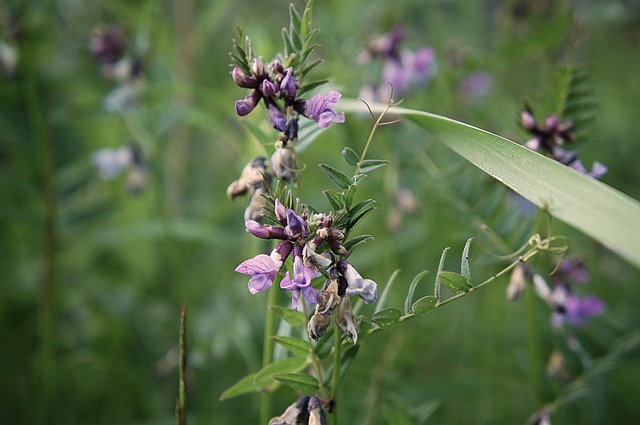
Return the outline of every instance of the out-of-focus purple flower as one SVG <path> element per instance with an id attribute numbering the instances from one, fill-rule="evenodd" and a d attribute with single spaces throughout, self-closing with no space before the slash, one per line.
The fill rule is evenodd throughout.
<path id="1" fill-rule="evenodd" d="M 469 100 L 477 99 L 483 97 L 488 94 L 493 84 L 493 77 L 489 74 L 483 71 L 479 71 L 471 74 L 461 81 L 459 88 L 459 92 L 462 97 Z"/>
<path id="2" fill-rule="evenodd" d="M 428 47 L 424 47 L 414 52 L 410 51 L 403 52 L 402 60 L 409 73 L 411 83 L 418 85 L 427 83 L 431 78 L 435 72 L 435 52 L 433 48 Z"/>
<path id="3" fill-rule="evenodd" d="M 592 171 L 587 171 L 585 166 L 580 160 L 576 151 L 568 150 L 563 148 L 566 142 L 573 141 L 575 137 L 573 131 L 574 126 L 572 122 L 568 121 L 561 123 L 556 115 L 549 115 L 542 126 L 538 125 L 533 115 L 530 111 L 526 110 L 522 112 L 521 116 L 523 127 L 534 136 L 523 145 L 533 151 L 540 152 L 553 159 L 576 170 L 581 173 L 594 178 L 601 178 L 608 170 L 606 166 L 598 161 L 594 162 Z"/>
<path id="4" fill-rule="evenodd" d="M 123 57 L 127 44 L 127 39 L 122 28 L 116 26 L 110 27 L 102 26 L 98 26 L 93 29 L 91 36 L 89 47 L 91 54 L 104 64 L 113 64 Z"/>
<path id="5" fill-rule="evenodd" d="M 318 94 L 314 95 L 306 104 L 305 111 L 305 115 L 309 118 L 317 122 L 320 128 L 327 128 L 332 122 L 343 123 L 345 119 L 344 113 L 337 114 L 333 109 L 340 99 L 341 95 L 338 91 L 332 90 L 325 96 Z"/>
<path id="6" fill-rule="evenodd" d="M 585 265 L 584 261 L 579 258 L 573 258 L 567 259 L 561 263 L 553 277 L 555 281 L 562 281 L 569 280 L 574 283 L 586 283 L 590 278 L 590 274 Z"/>
<path id="7" fill-rule="evenodd" d="M 603 300 L 595 296 L 587 296 L 581 297 L 574 294 L 568 286 L 564 285 L 557 285 L 554 289 L 552 298 L 555 309 L 551 319 L 554 326 L 559 327 L 565 324 L 579 327 L 584 325 L 589 318 L 600 314 L 604 311 L 606 306 Z"/>
<path id="8" fill-rule="evenodd" d="M 124 146 L 116 149 L 104 148 L 99 150 L 94 153 L 92 159 L 100 174 L 101 178 L 108 180 L 112 179 L 118 176 L 122 171 L 130 166 L 134 164 L 134 154 L 130 146 Z"/>

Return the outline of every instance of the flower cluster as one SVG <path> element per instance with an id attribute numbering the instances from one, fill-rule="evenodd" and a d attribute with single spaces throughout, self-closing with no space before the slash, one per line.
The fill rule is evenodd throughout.
<path id="1" fill-rule="evenodd" d="M 574 128 L 574 124 L 570 121 L 561 123 L 556 115 L 549 115 L 543 125 L 539 125 L 530 111 L 526 110 L 521 113 L 522 126 L 533 136 L 530 140 L 525 143 L 526 147 L 536 152 L 540 152 L 551 158 L 584 174 L 594 178 L 600 178 L 608 171 L 605 165 L 595 160 L 591 172 L 587 170 L 575 151 L 564 149 L 565 144 L 574 140 L 575 136 L 573 132 Z"/>
<path id="2" fill-rule="evenodd" d="M 405 31 L 401 26 L 396 26 L 388 33 L 370 42 L 366 49 L 359 55 L 359 61 L 368 67 L 373 61 L 380 61 L 382 65 L 382 71 L 381 82 L 369 83 L 362 87 L 360 97 L 365 100 L 377 101 L 389 99 L 388 84 L 392 85 L 394 93 L 399 94 L 406 93 L 412 86 L 424 84 L 430 81 L 436 70 L 435 61 L 435 51 L 429 47 L 423 47 L 415 51 L 400 48 L 400 43 L 404 39 Z"/>
<path id="3" fill-rule="evenodd" d="M 281 288 L 292 292 L 292 309 L 297 310 L 301 294 L 309 302 L 317 305 L 315 313 L 309 324 L 308 330 L 311 337 L 316 340 L 324 334 L 330 322 L 330 316 L 337 311 L 336 323 L 355 343 L 357 339 L 357 329 L 351 306 L 350 296 L 358 296 L 368 303 L 375 301 L 377 297 L 377 286 L 374 281 L 363 278 L 345 258 L 350 255 L 342 242 L 345 233 L 341 230 L 334 228 L 332 215 L 318 214 L 308 217 L 306 212 L 299 215 L 276 199 L 273 207 L 279 225 L 263 225 L 254 220 L 246 220 L 245 225 L 247 231 L 258 238 L 280 240 L 270 254 L 261 254 L 243 262 L 236 268 L 237 272 L 252 276 L 247 284 L 252 295 L 265 290 L 271 287 L 276 276 L 288 258 L 292 257 L 293 273 L 287 271 L 280 283 Z M 322 275 L 328 276 L 321 290 L 312 287 L 313 279 Z"/>
<path id="4" fill-rule="evenodd" d="M 586 283 L 590 277 L 582 261 L 576 259 L 563 261 L 551 279 L 553 285 L 549 286 L 543 277 L 523 264 L 519 264 L 514 270 L 508 290 L 508 298 L 513 299 L 518 297 L 524 289 L 529 277 L 537 295 L 541 297 L 549 306 L 552 312 L 551 319 L 552 326 L 557 328 L 567 325 L 580 327 L 584 325 L 589 318 L 600 314 L 605 310 L 605 304 L 600 298 L 593 296 L 581 296 L 575 293 L 575 286 Z"/>
<path id="5" fill-rule="evenodd" d="M 142 62 L 127 54 L 128 40 L 122 28 L 117 26 L 108 27 L 101 25 L 94 28 L 90 38 L 89 49 L 91 53 L 100 63 L 102 75 L 106 78 L 117 82 L 118 86 L 108 94 L 104 101 L 105 109 L 111 112 L 120 112 L 136 108 L 145 86 Z"/>
<path id="6" fill-rule="evenodd" d="M 334 90 L 330 91 L 328 95 L 316 94 L 309 100 L 298 97 L 299 82 L 292 67 L 284 68 L 280 60 L 274 59 L 266 67 L 259 58 L 254 58 L 251 68 L 251 72 L 249 76 L 238 67 L 233 68 L 232 76 L 236 84 L 240 87 L 252 90 L 248 96 L 235 102 L 236 113 L 240 116 L 244 116 L 253 111 L 262 100 L 272 127 L 280 132 L 280 136 L 276 146 L 276 150 L 271 159 L 273 171 L 278 178 L 286 182 L 294 182 L 297 178 L 297 170 L 295 150 L 295 145 L 298 135 L 298 120 L 301 115 L 317 122 L 319 127 L 325 128 L 333 122 L 341 123 L 345 121 L 344 113 L 338 113 L 333 110 L 342 94 Z"/>

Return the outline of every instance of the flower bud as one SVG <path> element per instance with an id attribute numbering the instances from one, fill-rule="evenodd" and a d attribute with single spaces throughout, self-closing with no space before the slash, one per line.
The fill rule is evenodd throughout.
<path id="1" fill-rule="evenodd" d="M 286 73 L 280 84 L 280 89 L 285 99 L 289 102 L 294 100 L 296 95 L 296 81 L 293 75 L 293 68 L 289 67 L 286 71 Z"/>
<path id="2" fill-rule="evenodd" d="M 247 76 L 239 67 L 235 67 L 232 72 L 232 77 L 234 81 L 239 87 L 246 88 L 250 88 L 254 89 L 258 87 L 258 79 L 252 76 Z"/>
<path id="3" fill-rule="evenodd" d="M 262 81 L 260 88 L 262 92 L 265 97 L 274 97 L 277 93 L 275 85 L 270 81 L 266 79 Z"/>
<path id="4" fill-rule="evenodd" d="M 235 102 L 236 113 L 240 116 L 244 116 L 250 113 L 256 106 L 262 96 L 259 90 L 255 90 L 243 99 Z"/>
<path id="5" fill-rule="evenodd" d="M 288 147 L 283 148 L 277 148 L 271 158 L 271 163 L 273 171 L 277 178 L 287 183 L 290 183 L 296 181 L 298 176 L 297 163 L 297 159 L 294 150 Z"/>

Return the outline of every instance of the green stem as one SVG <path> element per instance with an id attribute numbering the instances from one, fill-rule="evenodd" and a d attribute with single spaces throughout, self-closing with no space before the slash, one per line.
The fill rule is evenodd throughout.
<path id="1" fill-rule="evenodd" d="M 334 359 L 332 381 L 331 388 L 333 404 L 332 416 L 333 420 L 333 425 L 338 425 L 338 397 L 340 381 L 341 357 L 341 350 L 342 334 L 336 328 L 334 331 Z"/>
<path id="2" fill-rule="evenodd" d="M 268 291 L 268 295 L 265 322 L 263 341 L 263 357 L 262 366 L 265 367 L 273 362 L 274 342 L 271 337 L 275 334 L 277 323 L 276 316 L 273 312 L 270 307 L 277 304 L 279 285 L 274 281 L 271 287 Z M 269 422 L 272 412 L 272 394 L 268 391 L 261 392 L 260 419 L 260 424 L 265 424 Z"/>
<path id="3" fill-rule="evenodd" d="M 536 325 L 535 316 L 535 310 L 536 296 L 534 291 L 528 290 L 525 295 L 526 311 L 527 336 L 528 344 L 529 366 L 529 372 L 531 387 L 531 391 L 535 407 L 541 406 L 543 402 L 543 390 L 540 371 L 543 367 L 541 361 L 538 337 L 539 331 Z"/>
<path id="4" fill-rule="evenodd" d="M 57 233 L 55 224 L 57 207 L 54 184 L 55 174 L 53 137 L 50 130 L 50 124 L 47 118 L 46 110 L 42 103 L 42 95 L 38 86 L 37 63 L 35 58 L 25 55 L 25 77 L 22 89 L 27 110 L 27 118 L 33 139 L 40 150 L 42 165 L 43 212 L 42 221 L 43 226 L 42 243 L 42 262 L 43 268 L 39 317 L 40 347 L 39 351 L 40 406 L 37 419 L 38 423 L 55 423 L 56 366 L 55 357 L 55 296 L 56 290 L 55 280 Z M 24 51 L 28 51 L 29 47 L 25 45 Z"/>
<path id="5" fill-rule="evenodd" d="M 186 302 L 185 300 L 182 305 L 181 314 L 179 340 L 179 396 L 176 409 L 177 425 L 186 425 L 186 385 L 185 381 L 186 365 L 186 315 L 187 311 Z"/>

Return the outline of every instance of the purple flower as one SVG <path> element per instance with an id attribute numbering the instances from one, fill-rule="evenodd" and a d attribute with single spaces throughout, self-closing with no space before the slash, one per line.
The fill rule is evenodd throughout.
<path id="1" fill-rule="evenodd" d="M 281 288 L 292 291 L 292 309 L 297 311 L 297 307 L 301 293 L 310 302 L 317 304 L 319 291 L 311 286 L 312 280 L 320 275 L 315 270 L 304 265 L 301 254 L 302 249 L 298 244 L 294 249 L 293 278 L 292 280 L 288 270 L 280 284 Z"/>
<path id="2" fill-rule="evenodd" d="M 108 180 L 115 178 L 126 168 L 134 164 L 134 153 L 130 146 L 124 146 L 117 149 L 104 148 L 99 150 L 94 153 L 92 158 L 95 165 L 98 168 L 101 178 Z"/>
<path id="3" fill-rule="evenodd" d="M 249 290 L 252 295 L 270 288 L 277 273 L 282 266 L 283 262 L 279 258 L 279 253 L 275 255 L 271 256 L 264 254 L 260 254 L 251 259 L 242 262 L 234 271 L 251 276 L 248 285 Z M 277 258 L 275 261 L 273 257 Z"/>
<path id="4" fill-rule="evenodd" d="M 333 109 L 342 95 L 338 91 L 332 90 L 326 97 L 320 94 L 315 95 L 306 103 L 305 110 L 305 115 L 309 118 L 317 122 L 320 128 L 326 128 L 333 122 L 343 123 L 345 119 L 344 113 L 337 114 Z"/>
<path id="5" fill-rule="evenodd" d="M 338 262 L 338 269 L 346 280 L 348 285 L 345 293 L 350 296 L 359 296 L 367 304 L 377 300 L 377 284 L 373 281 L 369 279 L 363 279 L 362 277 L 350 263 L 343 259 Z"/>
<path id="6" fill-rule="evenodd" d="M 471 100 L 483 97 L 489 92 L 493 83 L 493 77 L 485 72 L 480 71 L 472 73 L 468 76 L 460 83 L 459 90 L 460 94 L 466 99 Z"/>
<path id="7" fill-rule="evenodd" d="M 574 294 L 565 285 L 560 285 L 554 291 L 553 299 L 562 299 L 561 303 L 557 304 L 551 319 L 554 326 L 559 327 L 565 324 L 579 327 L 584 325 L 589 318 L 601 314 L 604 310 L 606 305 L 603 300 L 595 296 L 589 296 L 581 297 Z"/>

